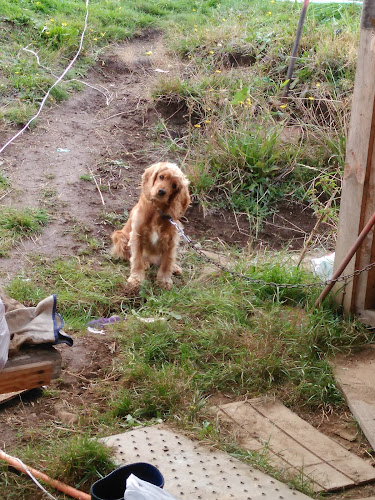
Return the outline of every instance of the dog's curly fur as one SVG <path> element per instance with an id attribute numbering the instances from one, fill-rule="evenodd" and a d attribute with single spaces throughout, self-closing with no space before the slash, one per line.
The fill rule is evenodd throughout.
<path id="1" fill-rule="evenodd" d="M 159 285 L 167 289 L 172 287 L 172 273 L 181 274 L 181 269 L 176 263 L 176 256 L 179 237 L 177 230 L 167 219 L 171 218 L 177 223 L 184 214 L 190 203 L 190 197 L 188 189 L 189 182 L 177 165 L 166 162 L 159 162 L 146 169 L 143 174 L 140 199 L 130 213 L 128 221 L 122 229 L 115 231 L 112 235 L 112 256 L 130 261 L 131 272 L 127 282 L 133 286 L 138 286 L 145 278 L 145 270 L 152 264 L 158 265 L 157 281 Z"/>

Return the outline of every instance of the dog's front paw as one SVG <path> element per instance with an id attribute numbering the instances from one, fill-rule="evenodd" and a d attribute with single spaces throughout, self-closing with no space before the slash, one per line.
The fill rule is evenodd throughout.
<path id="1" fill-rule="evenodd" d="M 140 287 L 140 285 L 142 280 L 140 276 L 136 275 L 131 275 L 127 280 L 128 284 L 132 287 L 136 288 Z"/>
<path id="2" fill-rule="evenodd" d="M 172 279 L 169 277 L 157 277 L 157 284 L 162 288 L 169 290 L 171 290 L 173 285 Z"/>
<path id="3" fill-rule="evenodd" d="M 174 264 L 172 271 L 173 274 L 180 275 L 182 274 L 182 270 L 180 266 L 176 264 Z"/>

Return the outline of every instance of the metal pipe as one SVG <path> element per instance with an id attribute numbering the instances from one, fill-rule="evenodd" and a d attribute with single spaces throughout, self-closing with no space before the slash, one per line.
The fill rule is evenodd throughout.
<path id="1" fill-rule="evenodd" d="M 289 92 L 289 89 L 294 69 L 295 62 L 297 54 L 299 43 L 306 14 L 309 2 L 309 0 L 304 0 L 297 29 L 296 35 L 293 46 L 292 51 L 287 73 L 286 80 L 287 82 L 284 88 L 283 95 L 282 93 L 281 101 L 285 101 Z"/>
<path id="2" fill-rule="evenodd" d="M 353 245 L 348 252 L 332 277 L 330 283 L 326 285 L 326 286 L 319 297 L 315 303 L 315 307 L 317 307 L 321 304 L 333 287 L 337 278 L 339 278 L 354 255 L 369 232 L 375 223 L 375 212 L 357 238 Z"/>
<path id="3" fill-rule="evenodd" d="M 23 473 L 28 474 L 28 471 L 36 478 L 41 480 L 47 484 L 53 487 L 71 497 L 80 500 L 91 500 L 91 495 L 76 489 L 59 481 L 55 479 L 51 478 L 45 474 L 33 468 L 20 463 L 16 458 L 11 456 L 0 450 L 0 459 L 4 460 L 13 467 Z"/>

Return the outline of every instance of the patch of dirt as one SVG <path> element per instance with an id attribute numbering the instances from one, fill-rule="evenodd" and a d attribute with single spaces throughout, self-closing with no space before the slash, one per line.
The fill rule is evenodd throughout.
<path id="1" fill-rule="evenodd" d="M 98 377 L 104 381 L 111 380 L 111 369 L 116 349 L 116 341 L 109 335 L 88 334 L 84 336 L 74 338 L 74 344 L 72 348 L 63 344 L 55 347 L 62 355 L 62 370 L 60 378 L 52 381 L 48 389 L 49 395 L 42 397 L 42 390 L 38 389 L 27 391 L 7 402 L 0 405 L 1 449 L 13 448 L 23 443 L 29 443 L 29 439 L 35 439 L 40 435 L 45 436 L 45 431 L 47 426 L 60 430 L 74 425 L 80 417 L 90 417 L 93 409 L 105 411 L 108 407 L 108 402 L 100 397 L 95 389 Z M 58 389 L 58 396 L 53 395 Z"/>
<path id="2" fill-rule="evenodd" d="M 140 177 L 145 167 L 156 161 L 163 160 L 179 161 L 153 140 L 159 113 L 154 106 L 149 92 L 160 74 L 157 70 L 167 71 L 170 76 L 181 69 L 181 63 L 167 58 L 161 34 L 151 30 L 128 44 L 113 47 L 99 59 L 85 81 L 89 85 L 82 92 L 72 95 L 68 101 L 43 110 L 41 117 L 33 128 L 22 135 L 6 149 L 1 158 L 2 165 L 12 184 L 12 192 L 1 201 L 5 204 L 16 207 L 46 207 L 53 215 L 53 219 L 40 236 L 22 242 L 9 258 L 0 260 L 0 272 L 5 282 L 24 267 L 29 253 L 49 255 L 76 255 L 84 245 L 77 240 L 74 228 L 83 227 L 109 248 L 109 236 L 114 227 L 103 220 L 103 212 L 121 214 L 135 205 L 139 194 Z M 205 211 L 195 203 L 188 211 L 185 225 L 186 233 L 197 239 L 208 238 L 243 247 L 248 246 L 299 249 L 316 222 L 312 213 L 291 207 L 281 206 L 277 215 L 265 223 L 261 231 L 251 226 L 246 216 L 235 216 L 231 211 Z M 171 134 L 180 134 L 181 123 L 176 124 L 171 117 Z M 4 129 L 2 136 L 7 139 L 14 135 L 15 130 Z"/>

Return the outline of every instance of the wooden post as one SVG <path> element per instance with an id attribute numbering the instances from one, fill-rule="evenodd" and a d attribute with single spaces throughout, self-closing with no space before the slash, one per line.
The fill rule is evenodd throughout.
<path id="1" fill-rule="evenodd" d="M 375 0 L 364 0 L 361 21 L 361 30 L 350 125 L 346 151 L 346 156 L 341 203 L 334 269 L 336 270 L 360 233 L 375 212 L 375 54 Z M 375 269 L 355 277 L 344 287 L 342 283 L 335 285 L 335 291 L 338 302 L 342 304 L 346 313 L 352 312 L 358 315 L 368 323 L 375 322 Z M 375 244 L 374 231 L 372 230 L 364 241 L 354 257 L 350 261 L 343 274 L 348 274 L 362 268 L 375 260 Z"/>

